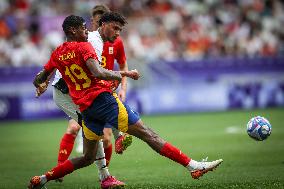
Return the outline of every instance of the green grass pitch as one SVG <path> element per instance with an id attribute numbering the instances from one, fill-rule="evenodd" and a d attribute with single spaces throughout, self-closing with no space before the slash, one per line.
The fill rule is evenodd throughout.
<path id="1" fill-rule="evenodd" d="M 237 188 L 276 189 L 284 188 L 284 109 L 265 109 L 249 111 L 236 111 L 213 113 L 198 113 L 178 115 L 156 116 L 143 116 L 144 122 L 155 130 L 165 139 L 180 149 L 194 159 L 199 160 L 208 156 L 210 160 L 222 158 L 224 162 L 214 171 L 204 175 L 200 180 L 192 180 L 187 170 L 181 166 L 163 157 L 158 155 L 145 144 L 137 139 L 134 139 L 133 143 L 122 156 L 113 154 L 110 166 L 110 172 L 118 178 L 126 183 L 128 189 L 184 189 L 188 188 L 193 189 L 198 188 L 202 189 Z M 21 189 L 26 187 L 30 177 L 41 174 L 49 170 L 56 164 L 59 141 L 66 128 L 66 119 L 28 122 L 0 122 L 0 189 Z M 64 188 L 69 189 L 94 189 L 99 187 L 96 167 L 93 165 L 66 176 L 63 183 L 56 183 L 52 181 L 47 184 L 48 189 Z M 258 142 L 251 139 L 246 133 L 246 124 L 249 119 L 257 114 L 265 117 L 272 123 L 272 134 L 266 141 Z M 73 152 L 72 157 L 79 155 Z"/>

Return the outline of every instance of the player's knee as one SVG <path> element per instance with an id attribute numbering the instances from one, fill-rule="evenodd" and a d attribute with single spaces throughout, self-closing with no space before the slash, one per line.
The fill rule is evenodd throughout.
<path id="1" fill-rule="evenodd" d="M 111 141 L 112 131 L 110 128 L 105 128 L 104 131 L 104 135 L 103 142 L 104 148 L 106 148 L 110 146 L 111 145 Z"/>
<path id="2" fill-rule="evenodd" d="M 112 129 L 110 128 L 104 128 L 103 133 L 104 131 L 104 138 L 109 138 L 110 139 L 112 135 Z"/>
<path id="3" fill-rule="evenodd" d="M 96 156 L 90 155 L 85 154 L 84 157 L 84 162 L 85 166 L 87 166 L 93 164 L 96 158 L 94 157 Z"/>
<path id="4" fill-rule="evenodd" d="M 66 133 L 71 134 L 75 136 L 77 136 L 78 133 L 81 127 L 75 120 L 71 119 L 68 124 L 68 127 Z"/>
<path id="5" fill-rule="evenodd" d="M 111 141 L 110 137 L 107 137 L 103 139 L 103 147 L 106 148 L 107 148 L 112 144 Z"/>

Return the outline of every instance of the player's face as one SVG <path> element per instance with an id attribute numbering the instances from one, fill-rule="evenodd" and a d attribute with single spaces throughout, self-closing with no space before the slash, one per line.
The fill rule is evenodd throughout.
<path id="1" fill-rule="evenodd" d="M 95 31 L 96 30 L 99 28 L 99 21 L 101 17 L 101 14 L 97 14 L 91 17 L 92 29 L 93 30 Z"/>
<path id="2" fill-rule="evenodd" d="M 107 41 L 114 42 L 115 39 L 119 36 L 122 29 L 122 25 L 118 22 L 111 22 L 109 23 L 103 23 L 102 28 L 104 40 Z"/>
<path id="3" fill-rule="evenodd" d="M 86 27 L 86 24 L 82 24 L 84 25 L 78 27 L 76 31 L 76 35 L 75 33 L 78 42 L 86 42 L 88 38 L 88 31 Z"/>

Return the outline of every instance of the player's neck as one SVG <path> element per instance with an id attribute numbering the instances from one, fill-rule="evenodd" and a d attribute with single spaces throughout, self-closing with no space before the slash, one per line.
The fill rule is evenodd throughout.
<path id="1" fill-rule="evenodd" d="M 77 42 L 77 40 L 71 38 L 67 38 L 66 41 L 67 42 Z"/>
<path id="2" fill-rule="evenodd" d="M 104 36 L 103 35 L 103 31 L 102 33 L 100 26 L 97 31 L 98 31 L 103 42 L 105 42 L 106 41 Z"/>
<path id="3" fill-rule="evenodd" d="M 79 42 L 78 39 L 78 37 L 77 39 L 75 35 L 66 35 L 66 42 Z"/>

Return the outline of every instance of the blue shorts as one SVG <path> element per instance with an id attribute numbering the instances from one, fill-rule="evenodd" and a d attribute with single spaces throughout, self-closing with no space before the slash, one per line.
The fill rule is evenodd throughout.
<path id="1" fill-rule="evenodd" d="M 112 128 L 112 125 L 108 124 L 110 123 L 105 123 L 107 124 L 103 127 L 106 128 Z"/>
<path id="2" fill-rule="evenodd" d="M 87 109 L 82 112 L 83 124 L 82 122 L 83 130 L 83 136 L 90 140 L 99 140 L 103 135 L 103 130 L 106 125 L 111 125 L 120 131 L 125 132 L 128 130 L 128 126 L 136 123 L 140 118 L 138 113 L 134 111 L 126 104 L 122 103 L 119 99 L 116 94 L 111 94 L 107 92 L 104 92 L 99 95 Z"/>

